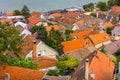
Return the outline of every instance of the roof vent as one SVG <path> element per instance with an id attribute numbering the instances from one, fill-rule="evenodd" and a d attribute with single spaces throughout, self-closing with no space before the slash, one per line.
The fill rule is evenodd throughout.
<path id="1" fill-rule="evenodd" d="M 93 70 L 90 74 L 90 77 L 94 80 L 95 79 L 95 75 Z"/>

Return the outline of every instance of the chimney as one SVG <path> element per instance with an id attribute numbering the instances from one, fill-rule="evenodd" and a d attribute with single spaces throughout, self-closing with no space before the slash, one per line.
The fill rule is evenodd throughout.
<path id="1" fill-rule="evenodd" d="M 33 49 L 32 58 L 35 59 L 37 58 L 36 45 L 36 40 L 34 40 L 32 44 Z"/>
<path id="2" fill-rule="evenodd" d="M 4 80 L 10 80 L 10 74 L 9 73 L 5 73 L 5 77 Z"/>
<path id="3" fill-rule="evenodd" d="M 89 67 L 89 59 L 86 59 L 85 64 L 85 80 L 89 80 L 88 79 Z"/>

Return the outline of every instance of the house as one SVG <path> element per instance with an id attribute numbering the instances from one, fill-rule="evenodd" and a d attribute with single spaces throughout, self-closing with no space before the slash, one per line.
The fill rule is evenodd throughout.
<path id="1" fill-rule="evenodd" d="M 71 37 L 74 39 L 83 39 L 90 35 L 96 34 L 98 33 L 90 30 L 86 30 L 88 31 L 82 31 L 71 33 Z"/>
<path id="2" fill-rule="evenodd" d="M 106 29 L 109 28 L 113 28 L 114 25 L 110 22 L 107 22 L 103 23 L 103 25 Z"/>
<path id="3" fill-rule="evenodd" d="M 85 41 L 88 47 L 89 46 L 96 46 L 94 47 L 99 48 L 104 44 L 105 45 L 111 43 L 111 39 L 109 35 L 105 32 L 101 33 L 100 33 L 88 36 L 85 40 Z"/>
<path id="4" fill-rule="evenodd" d="M 60 29 L 58 25 L 49 25 L 51 26 L 47 26 L 45 27 L 47 32 L 51 31 L 52 27 L 54 30 L 59 30 Z"/>
<path id="5" fill-rule="evenodd" d="M 119 20 L 119 17 L 118 17 L 120 13 L 120 6 L 114 6 L 111 8 L 110 15 L 116 18 L 116 20 Z"/>
<path id="6" fill-rule="evenodd" d="M 1 64 L 0 69 L 0 80 L 42 80 L 44 77 L 46 73 L 46 71 L 42 70 L 35 70 L 24 68 L 9 66 L 4 66 L 6 65 L 2 66 Z"/>
<path id="7" fill-rule="evenodd" d="M 67 11 L 66 15 L 65 13 L 66 16 L 71 18 L 80 19 L 80 13 L 78 12 L 71 11 Z"/>
<path id="8" fill-rule="evenodd" d="M 40 23 L 40 19 L 38 19 L 34 17 L 30 16 L 28 19 L 29 23 L 33 25 L 36 25 L 39 21 Z"/>
<path id="9" fill-rule="evenodd" d="M 103 53 L 99 51 L 96 51 L 92 52 L 92 53 L 87 56 L 89 57 L 87 57 L 83 60 L 81 62 L 77 68 L 76 68 L 74 73 L 71 77 L 71 80 L 112 80 L 114 69 L 115 68 L 114 64 L 108 57 L 108 56 Z"/>
<path id="10" fill-rule="evenodd" d="M 0 23 L 4 24 L 9 23 L 11 25 L 13 25 L 12 19 L 4 18 L 6 19 L 2 19 L 1 18 Z"/>
<path id="11" fill-rule="evenodd" d="M 24 27 L 22 28 L 26 28 L 26 26 L 27 24 L 20 21 L 16 22 L 14 25 L 15 27 L 20 26 Z"/>
<path id="12" fill-rule="evenodd" d="M 113 39 L 118 40 L 120 39 L 120 26 L 118 26 L 114 27 L 114 28 L 111 32 L 111 37 L 112 35 Z"/>
<path id="13" fill-rule="evenodd" d="M 52 13 L 49 17 L 48 15 L 48 19 L 50 19 L 62 17 L 62 14 L 59 12 L 54 12 L 56 13 Z"/>
<path id="14" fill-rule="evenodd" d="M 78 27 L 86 22 L 84 20 L 80 20 L 76 22 L 73 24 L 73 26 L 72 30 L 75 30 L 80 28 Z"/>
<path id="15" fill-rule="evenodd" d="M 105 47 L 104 48 L 107 54 L 115 54 L 120 47 L 120 40 L 116 41 L 113 41 L 112 43 L 105 45 Z"/>
<path id="16" fill-rule="evenodd" d="M 91 53 L 95 51 L 97 49 L 94 47 L 83 47 L 85 48 L 81 48 L 81 49 L 69 52 L 66 54 L 64 55 L 67 55 L 73 58 L 74 59 L 79 59 L 81 61 L 85 58 Z"/>
<path id="17" fill-rule="evenodd" d="M 63 45 L 63 50 L 65 54 L 70 52 L 73 51 L 78 50 L 85 47 L 86 45 L 83 39 L 76 39 L 78 40 L 74 40 L 65 42 L 60 43 Z"/>

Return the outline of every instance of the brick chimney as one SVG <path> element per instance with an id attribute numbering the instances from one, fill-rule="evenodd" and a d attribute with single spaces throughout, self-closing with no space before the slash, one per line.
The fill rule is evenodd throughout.
<path id="1" fill-rule="evenodd" d="M 89 67 L 89 59 L 86 59 L 85 64 L 85 80 L 89 80 L 88 79 Z"/>
<path id="2" fill-rule="evenodd" d="M 9 73 L 5 73 L 5 77 L 4 80 L 10 80 L 10 74 Z"/>
<path id="3" fill-rule="evenodd" d="M 36 40 L 34 40 L 32 44 L 33 51 L 32 56 L 32 58 L 35 59 L 37 58 L 36 45 Z"/>

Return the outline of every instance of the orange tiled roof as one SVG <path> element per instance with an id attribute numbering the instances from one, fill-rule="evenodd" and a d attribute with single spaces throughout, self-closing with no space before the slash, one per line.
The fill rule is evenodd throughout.
<path id="1" fill-rule="evenodd" d="M 84 38 L 92 32 L 93 31 L 89 30 L 87 31 L 81 31 L 77 33 L 72 33 L 71 36 L 73 38 L 75 38 L 75 36 L 79 39 L 83 39 Z"/>
<path id="2" fill-rule="evenodd" d="M 40 69 L 47 68 L 51 67 L 56 66 L 57 62 L 57 59 L 48 57 L 46 56 L 43 56 L 36 58 L 34 61 L 38 63 L 39 63 L 39 67 Z"/>
<path id="3" fill-rule="evenodd" d="M 31 15 L 36 18 L 40 18 L 41 14 L 41 12 L 39 12 L 33 11 Z"/>
<path id="4" fill-rule="evenodd" d="M 112 9 L 112 11 L 117 11 L 115 12 L 120 11 L 120 6 L 113 6 Z"/>
<path id="5" fill-rule="evenodd" d="M 9 24 L 13 24 L 12 19 L 1 19 L 0 21 L 3 25 L 4 24 L 8 22 Z"/>
<path id="6" fill-rule="evenodd" d="M 81 13 L 70 11 L 69 10 L 66 14 L 67 16 L 74 17 L 78 17 L 80 14 Z"/>
<path id="7" fill-rule="evenodd" d="M 103 25 L 105 28 L 111 27 L 115 26 L 110 22 L 105 22 Z"/>
<path id="8" fill-rule="evenodd" d="M 97 44 L 108 41 L 111 39 L 109 35 L 105 32 L 103 33 L 102 33 L 91 35 L 89 37 L 94 44 Z"/>
<path id="9" fill-rule="evenodd" d="M 10 80 L 41 80 L 45 74 L 45 71 L 41 70 L 37 71 L 39 70 L 35 70 L 24 68 L 15 67 L 9 66 L 3 66 L 5 67 L 1 66 L 0 67 L 0 79 L 2 79 L 3 80 L 5 76 L 5 73 L 9 73 L 10 75 Z"/>
<path id="10" fill-rule="evenodd" d="M 55 30 L 59 30 L 59 26 L 57 25 L 49 25 L 51 26 L 47 26 L 45 27 L 47 31 L 50 31 L 53 27 L 54 29 Z"/>
<path id="11" fill-rule="evenodd" d="M 112 80 L 112 78 L 114 70 L 114 65 L 112 61 L 107 57 L 108 56 L 103 53 L 98 51 L 96 55 L 97 56 L 94 56 L 91 63 L 90 62 L 89 73 L 90 76 L 90 73 L 94 72 L 95 75 L 95 79 L 93 80 Z"/>
<path id="12" fill-rule="evenodd" d="M 62 13 L 55 12 L 57 13 L 53 13 L 52 16 L 57 17 L 63 16 L 60 14 Z"/>
<path id="13" fill-rule="evenodd" d="M 16 13 L 14 12 L 8 12 L 4 14 L 7 16 L 12 16 Z"/>
<path id="14" fill-rule="evenodd" d="M 28 19 L 29 23 L 33 24 L 34 25 L 38 23 L 39 21 L 40 23 L 40 20 L 30 16 Z"/>
<path id="15" fill-rule="evenodd" d="M 63 47 L 64 45 L 63 49 L 65 53 L 70 52 L 76 50 L 78 50 L 86 46 L 86 45 L 83 39 L 77 39 L 79 40 L 75 40 L 64 42 L 62 42 Z"/>
<path id="16" fill-rule="evenodd" d="M 82 20 L 80 20 L 75 23 L 78 25 L 80 25 L 84 23 L 86 21 Z"/>

